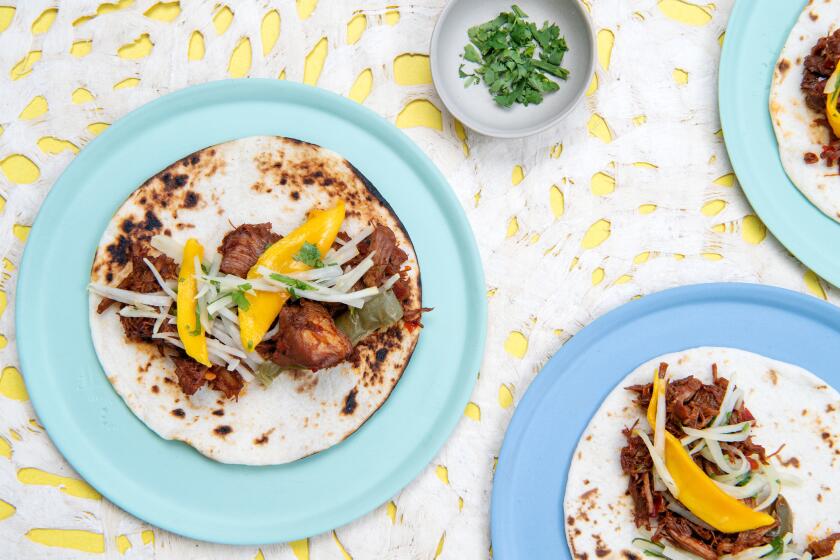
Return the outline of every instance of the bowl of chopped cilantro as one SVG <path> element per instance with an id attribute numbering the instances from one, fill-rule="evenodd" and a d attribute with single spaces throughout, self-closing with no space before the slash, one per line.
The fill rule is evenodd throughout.
<path id="1" fill-rule="evenodd" d="M 594 71 L 595 38 L 586 9 L 580 0 L 493 0 L 451 0 L 440 16 L 432 36 L 430 51 L 432 76 L 439 96 L 451 113 L 466 126 L 479 133 L 491 136 L 510 138 L 527 136 L 550 128 L 573 110 L 588 87 Z"/>

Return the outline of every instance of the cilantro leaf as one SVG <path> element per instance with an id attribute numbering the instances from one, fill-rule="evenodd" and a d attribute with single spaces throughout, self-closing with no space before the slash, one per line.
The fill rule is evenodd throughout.
<path id="1" fill-rule="evenodd" d="M 464 86 L 468 87 L 483 82 L 496 103 L 504 107 L 510 107 L 515 103 L 526 105 L 541 103 L 545 94 L 557 91 L 560 85 L 549 77 L 565 80 L 569 77 L 569 70 L 561 66 L 568 46 L 557 25 L 546 21 L 539 27 L 528 19 L 527 13 L 514 4 L 509 12 L 502 12 L 496 18 L 468 29 L 467 34 L 470 42 L 464 46 L 462 57 L 465 62 L 459 66 L 459 77 L 464 79 Z M 471 74 L 466 67 L 468 62 L 476 65 Z"/>
<path id="2" fill-rule="evenodd" d="M 232 299 L 239 309 L 243 311 L 247 311 L 250 307 L 250 303 L 246 297 L 244 291 L 240 289 L 236 289 L 230 293 Z"/>
<path id="3" fill-rule="evenodd" d="M 194 330 L 189 333 L 192 336 L 197 336 L 201 335 L 202 328 L 200 320 L 200 311 L 197 305 L 196 307 L 195 312 L 195 326 Z"/>
<path id="4" fill-rule="evenodd" d="M 325 266 L 322 260 L 322 256 L 317 246 L 308 242 L 304 242 L 301 248 L 297 254 L 293 256 L 294 260 L 302 263 L 314 268 L 322 268 Z"/>
<path id="5" fill-rule="evenodd" d="M 311 290 L 314 288 L 306 282 L 273 272 L 270 277 L 275 280 L 286 284 L 290 293 L 296 299 L 294 292 L 295 289 L 303 291 Z"/>

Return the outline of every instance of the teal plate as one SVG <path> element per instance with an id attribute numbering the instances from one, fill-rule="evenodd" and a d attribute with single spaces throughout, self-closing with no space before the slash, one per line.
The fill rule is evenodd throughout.
<path id="1" fill-rule="evenodd" d="M 790 31 L 805 5 L 805 0 L 738 0 L 731 14 L 726 33 L 719 74 L 719 106 L 725 142 L 734 169 L 741 185 L 756 213 L 783 245 L 804 264 L 834 285 L 840 286 L 840 253 L 835 249 L 840 243 L 840 225 L 812 205 L 789 180 L 782 166 L 769 112 L 769 93 L 774 67 Z"/>
<path id="2" fill-rule="evenodd" d="M 34 408 L 56 446 L 80 475 L 117 506 L 157 526 L 196 539 L 233 544 L 255 544 L 293 540 L 323 532 L 350 521 L 384 503 L 417 475 L 438 451 L 462 416 L 482 359 L 486 327 L 486 307 L 482 269 L 474 238 L 459 204 L 442 174 L 412 141 L 391 124 L 364 107 L 327 91 L 275 80 L 238 80 L 211 83 L 178 91 L 141 107 L 116 123 L 83 150 L 54 185 L 31 231 L 21 266 L 16 301 L 18 346 L 22 369 Z M 250 135 L 284 135 L 324 146 L 342 154 L 378 188 L 401 218 L 414 243 L 422 271 L 424 305 L 436 308 L 423 319 L 426 325 L 406 372 L 385 404 L 357 433 L 333 448 L 288 465 L 263 467 L 220 464 L 205 458 L 186 445 L 159 438 L 130 412 L 105 378 L 90 339 L 86 288 L 96 244 L 109 219 L 125 198 L 147 178 L 178 159 L 200 148 Z"/>

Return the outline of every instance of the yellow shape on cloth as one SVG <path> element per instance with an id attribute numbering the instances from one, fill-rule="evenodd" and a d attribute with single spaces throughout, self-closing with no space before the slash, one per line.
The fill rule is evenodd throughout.
<path id="1" fill-rule="evenodd" d="M 640 126 L 646 123 L 647 119 L 646 115 L 639 115 L 633 118 L 633 122 L 635 126 Z"/>
<path id="2" fill-rule="evenodd" d="M 24 77 L 30 73 L 35 63 L 39 61 L 42 55 L 42 51 L 36 50 L 28 52 L 11 70 L 10 75 L 12 80 L 17 80 Z"/>
<path id="3" fill-rule="evenodd" d="M 144 58 L 150 55 L 154 45 L 148 33 L 143 33 L 132 42 L 124 45 L 119 48 L 116 54 L 121 58 L 129 60 L 135 60 Z"/>
<path id="4" fill-rule="evenodd" d="M 80 40 L 72 43 L 70 51 L 71 55 L 77 58 L 81 58 L 88 55 L 92 50 L 92 40 Z"/>
<path id="5" fill-rule="evenodd" d="M 499 388 L 498 395 L 498 401 L 500 406 L 504 409 L 509 408 L 513 403 L 513 395 L 511 389 L 505 384 L 501 384 Z"/>
<path id="6" fill-rule="evenodd" d="M 528 340 L 522 332 L 516 331 L 509 332 L 509 334 L 503 345 L 505 351 L 510 355 L 518 359 L 524 358 L 528 347 Z"/>
<path id="7" fill-rule="evenodd" d="M 725 31 L 719 35 L 718 40 L 720 47 L 723 47 L 724 42 L 725 38 Z"/>
<path id="8" fill-rule="evenodd" d="M 233 50 L 228 65 L 228 73 L 231 78 L 241 78 L 246 76 L 250 70 L 252 59 L 252 53 L 250 40 L 246 37 L 242 37 Z"/>
<path id="9" fill-rule="evenodd" d="M 481 418 L 481 412 L 479 406 L 473 402 L 468 402 L 465 408 L 464 415 L 473 420 L 478 422 Z"/>
<path id="10" fill-rule="evenodd" d="M 386 24 L 390 26 L 396 25 L 400 20 L 400 13 L 397 6 L 387 6 L 386 8 L 387 10 L 384 15 L 384 19 Z"/>
<path id="11" fill-rule="evenodd" d="M 613 141 L 613 136 L 605 119 L 600 114 L 593 114 L 588 121 L 587 127 L 590 134 L 606 143 Z"/>
<path id="12" fill-rule="evenodd" d="M 512 237 L 517 234 L 519 230 L 519 226 L 518 219 L 513 215 L 508 222 L 506 232 L 506 237 L 508 238 Z"/>
<path id="13" fill-rule="evenodd" d="M 734 184 L 736 178 L 734 173 L 728 173 L 714 180 L 713 183 L 716 185 L 727 187 L 732 187 Z"/>
<path id="14" fill-rule="evenodd" d="M 322 37 L 306 57 L 305 61 L 303 83 L 311 85 L 316 85 L 324 66 L 328 51 L 328 45 L 326 37 Z"/>
<path id="15" fill-rule="evenodd" d="M 144 545 L 154 544 L 154 532 L 151 530 L 144 530 L 141 534 L 141 539 Z"/>
<path id="16" fill-rule="evenodd" d="M 113 87 L 114 90 L 125 89 L 133 88 L 139 85 L 141 80 L 139 78 L 135 78 L 127 78 L 115 84 Z"/>
<path id="17" fill-rule="evenodd" d="M 453 119 L 454 125 L 454 129 L 456 136 L 461 142 L 464 155 L 468 157 L 470 153 L 469 146 L 467 142 L 467 134 L 465 129 L 462 123 L 458 119 Z"/>
<path id="18" fill-rule="evenodd" d="M 766 238 L 767 232 L 767 228 L 757 216 L 753 215 L 748 215 L 743 218 L 741 233 L 743 239 L 750 244 L 759 244 Z"/>
<path id="19" fill-rule="evenodd" d="M 10 459 L 12 455 L 12 450 L 11 445 L 8 440 L 4 437 L 0 435 L 0 456 Z"/>
<path id="20" fill-rule="evenodd" d="M 689 73 L 681 68 L 675 68 L 672 72 L 672 77 L 675 83 L 679 85 L 686 85 L 689 80 Z"/>
<path id="21" fill-rule="evenodd" d="M 36 528 L 28 531 L 25 535 L 29 540 L 46 546 L 78 550 L 83 552 L 96 553 L 104 553 L 105 549 L 104 534 L 84 530 L 66 529 L 44 529 Z"/>
<path id="22" fill-rule="evenodd" d="M 428 100 L 424 99 L 417 99 L 410 102 L 401 110 L 396 119 L 396 126 L 400 128 L 426 127 L 438 130 L 442 130 L 442 115 L 440 110 Z"/>
<path id="23" fill-rule="evenodd" d="M 727 202 L 721 199 L 718 199 L 705 203 L 701 209 L 701 213 L 705 216 L 711 217 L 716 215 L 723 211 L 727 204 Z"/>
<path id="24" fill-rule="evenodd" d="M 395 523 L 397 510 L 397 506 L 393 501 L 389 501 L 386 506 L 386 513 L 390 519 L 393 525 Z"/>
<path id="25" fill-rule="evenodd" d="M 26 242 L 32 226 L 28 226 L 20 224 L 14 224 L 12 230 L 13 235 L 21 241 Z"/>
<path id="26" fill-rule="evenodd" d="M 35 468 L 23 468 L 18 471 L 17 476 L 18 480 L 23 484 L 46 486 L 50 486 L 58 488 L 63 492 L 69 495 L 81 498 L 96 500 L 101 500 L 102 496 L 99 493 L 83 480 L 54 474 Z"/>
<path id="27" fill-rule="evenodd" d="M 603 268 L 599 267 L 594 270 L 592 274 L 591 280 L 593 286 L 600 284 L 604 280 L 605 276 L 605 272 Z"/>
<path id="28" fill-rule="evenodd" d="M 3 500 L 0 500 L 0 521 L 4 520 L 10 517 L 14 514 L 16 510 L 15 506 L 8 503 Z"/>
<path id="29" fill-rule="evenodd" d="M 132 6 L 134 4 L 134 0 L 119 0 L 115 3 L 106 3 L 100 4 L 95 13 L 91 15 L 83 16 L 78 18 L 72 22 L 72 26 L 78 26 L 99 16 L 125 9 Z"/>
<path id="30" fill-rule="evenodd" d="M 558 159 L 562 155 L 563 151 L 563 143 L 558 143 L 553 145 L 550 149 L 549 154 L 550 158 L 554 159 Z"/>
<path id="31" fill-rule="evenodd" d="M 822 286 L 820 277 L 815 273 L 809 269 L 804 274 L 803 278 L 807 291 L 813 295 L 822 299 L 826 300 L 827 298 L 824 288 Z"/>
<path id="32" fill-rule="evenodd" d="M 94 97 L 90 91 L 85 88 L 80 87 L 80 88 L 75 89 L 71 95 L 71 101 L 75 104 L 83 104 L 88 102 L 94 100 Z"/>
<path id="33" fill-rule="evenodd" d="M 346 43 L 349 45 L 355 44 L 363 35 L 367 27 L 367 19 L 365 13 L 356 13 L 347 24 Z"/>
<path id="34" fill-rule="evenodd" d="M 613 285 L 619 285 L 627 283 L 631 281 L 632 280 L 632 276 L 626 274 L 621 276 L 613 282 Z"/>
<path id="35" fill-rule="evenodd" d="M 611 62 L 611 56 L 615 41 L 615 34 L 609 29 L 604 28 L 599 30 L 597 33 L 597 51 L 599 63 L 603 69 L 608 70 Z"/>
<path id="36" fill-rule="evenodd" d="M 649 204 L 643 204 L 638 207 L 638 212 L 642 215 L 646 215 L 652 213 L 657 209 L 657 205 L 648 203 Z"/>
<path id="37" fill-rule="evenodd" d="M 263 553 L 261 549 L 258 549 L 257 553 L 254 558 L 253 560 L 265 560 L 264 554 Z"/>
<path id="38" fill-rule="evenodd" d="M 19 119 L 24 120 L 32 120 L 48 112 L 48 104 L 46 98 L 40 95 L 38 95 L 32 99 L 19 115 Z"/>
<path id="39" fill-rule="evenodd" d="M 52 26 L 57 16 L 58 12 L 58 8 L 48 8 L 39 15 L 33 22 L 31 26 L 31 31 L 33 35 L 45 34 Z"/>
<path id="40" fill-rule="evenodd" d="M 332 534 L 334 541 L 340 552 L 342 556 L 343 560 L 353 560 L 349 553 L 346 550 L 343 545 L 340 541 L 337 535 L 335 530 L 333 529 Z"/>
<path id="41" fill-rule="evenodd" d="M 0 6 L 0 33 L 6 30 L 9 26 L 17 9 L 13 6 Z"/>
<path id="42" fill-rule="evenodd" d="M 310 17 L 313 12 L 317 6 L 319 0 L 296 0 L 296 7 L 299 19 L 304 20 Z"/>
<path id="43" fill-rule="evenodd" d="M 294 541 L 289 543 L 291 549 L 297 560 L 309 560 L 309 539 L 304 539 L 302 540 Z"/>
<path id="44" fill-rule="evenodd" d="M 585 94 L 588 97 L 593 95 L 597 90 L 599 86 L 599 81 L 597 73 L 593 73 L 593 75 Z"/>
<path id="45" fill-rule="evenodd" d="M 110 123 L 98 122 L 89 124 L 86 128 L 89 132 L 95 136 L 97 136 L 110 126 Z"/>
<path id="46" fill-rule="evenodd" d="M 582 239 L 581 244 L 582 248 L 587 249 L 591 249 L 597 247 L 609 238 L 611 234 L 611 223 L 604 219 L 600 219 L 591 225 Z"/>
<path id="47" fill-rule="evenodd" d="M 399 85 L 420 85 L 432 83 L 432 78 L 429 59 L 428 55 L 422 54 L 406 53 L 398 56 L 394 59 L 393 68 L 395 82 Z"/>
<path id="48" fill-rule="evenodd" d="M 436 470 L 436 474 L 442 483 L 446 485 L 450 485 L 449 484 L 448 470 L 446 466 L 441 465 L 437 465 Z"/>
<path id="49" fill-rule="evenodd" d="M 124 555 L 132 546 L 130 541 L 126 535 L 122 534 L 117 536 L 115 540 L 118 551 L 120 555 Z"/>
<path id="50" fill-rule="evenodd" d="M 194 61 L 203 59 L 205 54 L 205 46 L 204 37 L 202 33 L 196 30 L 191 34 L 188 46 L 187 60 Z"/>
<path id="51" fill-rule="evenodd" d="M 552 185 L 549 192 L 549 197 L 550 207 L 555 218 L 556 219 L 560 218 L 564 214 L 565 208 L 564 195 L 557 185 Z"/>
<path id="52" fill-rule="evenodd" d="M 7 306 L 7 296 L 5 291 L 0 291 L 0 316 L 4 312 Z"/>
<path id="53" fill-rule="evenodd" d="M 718 261 L 723 259 L 723 256 L 717 253 L 714 253 L 709 252 L 705 253 L 701 253 L 701 257 L 707 260 L 714 261 Z M 681 260 L 683 259 L 679 259 L 677 260 Z M 675 257 L 676 259 L 676 254 Z"/>
<path id="54" fill-rule="evenodd" d="M 364 102 L 372 90 L 373 76 L 371 69 L 367 68 L 361 72 L 354 82 L 348 94 L 348 97 L 360 104 Z"/>
<path id="55" fill-rule="evenodd" d="M 45 153 L 52 155 L 60 154 L 64 151 L 69 150 L 76 154 L 79 152 L 79 148 L 73 143 L 67 140 L 60 139 L 52 136 L 46 136 L 41 138 L 37 142 L 38 147 Z"/>
<path id="56" fill-rule="evenodd" d="M 227 5 L 224 5 L 219 8 L 214 15 L 212 21 L 217 35 L 221 35 L 227 31 L 233 21 L 234 13 Z"/>
<path id="57" fill-rule="evenodd" d="M 616 181 L 614 177 L 602 172 L 598 172 L 591 177 L 591 192 L 596 195 L 603 196 L 610 194 L 615 191 L 616 185 Z"/>
<path id="58" fill-rule="evenodd" d="M 261 35 L 262 51 L 264 58 L 273 49 L 279 37 L 281 28 L 281 20 L 279 12 L 275 9 L 268 12 L 263 18 L 261 25 Z"/>
<path id="59" fill-rule="evenodd" d="M 525 174 L 522 166 L 517 164 L 513 167 L 511 181 L 514 186 L 518 185 L 524 180 Z"/>
<path id="60" fill-rule="evenodd" d="M 0 169 L 10 182 L 18 184 L 30 184 L 38 180 L 40 173 L 38 166 L 27 157 L 20 154 L 13 154 L 0 161 Z"/>
<path id="61" fill-rule="evenodd" d="M 684 0 L 659 0 L 658 7 L 666 17 L 687 25 L 695 25 L 699 26 L 708 24 L 712 18 L 711 10 L 714 8 L 714 4 L 709 4 L 705 6 L 701 6 Z"/>
<path id="62" fill-rule="evenodd" d="M 144 12 L 144 16 L 152 19 L 164 22 L 172 22 L 180 15 L 181 9 L 179 0 L 169 2 L 159 2 Z"/>
<path id="63" fill-rule="evenodd" d="M 438 559 L 442 553 L 445 542 L 445 538 L 446 534 L 445 531 L 441 536 L 441 537 L 437 546 L 436 551 L 434 556 L 434 560 Z"/>

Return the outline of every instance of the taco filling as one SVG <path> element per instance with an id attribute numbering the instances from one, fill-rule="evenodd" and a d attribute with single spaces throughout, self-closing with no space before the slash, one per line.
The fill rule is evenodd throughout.
<path id="1" fill-rule="evenodd" d="M 820 115 L 814 122 L 815 126 L 827 129 L 829 141 L 822 146 L 820 154 L 806 152 L 803 157 L 806 164 L 815 164 L 821 159 L 827 167 L 837 167 L 840 160 L 840 111 L 838 111 L 838 100 L 840 100 L 840 29 L 826 36 L 820 37 L 804 60 L 802 77 L 800 86 L 808 107 Z"/>
<path id="2" fill-rule="evenodd" d="M 229 398 L 237 398 L 247 383 L 255 381 L 267 387 L 282 371 L 307 370 L 315 372 L 349 361 L 356 346 L 373 333 L 401 321 L 417 326 L 424 309 L 411 306 L 407 278 L 406 253 L 399 247 L 395 233 L 387 225 L 371 224 L 352 236 L 341 230 L 345 210 L 343 201 L 331 209 L 311 211 L 307 220 L 285 238 L 273 231 L 270 223 L 242 224 L 225 233 L 217 251 L 205 253 L 199 240 L 191 238 L 183 245 L 163 233 L 129 246 L 130 272 L 115 285 L 91 282 L 89 289 L 102 298 L 96 310 L 101 314 L 116 304 L 126 340 L 151 344 L 172 361 L 179 388 L 188 397 L 205 385 Z"/>
<path id="3" fill-rule="evenodd" d="M 840 559 L 840 532 L 811 543 L 805 552 L 790 551 L 795 516 L 783 495 L 784 490 L 796 484 L 796 479 L 772 466 L 770 459 L 782 450 L 769 451 L 753 438 L 753 428 L 762 420 L 753 417 L 745 400 L 745 394 L 733 380 L 719 375 L 716 363 L 712 365 L 712 383 L 704 383 L 693 376 L 670 379 L 667 363 L 663 362 L 654 374 L 652 383 L 625 386 L 634 397 L 635 406 L 646 420 L 648 429 L 640 419 L 622 432 L 627 443 L 621 448 L 619 458 L 622 472 L 627 478 L 627 492 L 631 499 L 633 520 L 640 535 L 632 543 L 646 555 L 677 560 L 689 558 L 746 560 L 777 558 L 786 560 L 817 558 Z"/>

